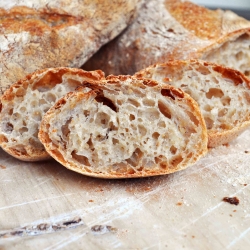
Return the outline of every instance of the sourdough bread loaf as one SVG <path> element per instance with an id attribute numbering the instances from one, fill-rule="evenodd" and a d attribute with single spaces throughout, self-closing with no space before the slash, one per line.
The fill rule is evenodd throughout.
<path id="1" fill-rule="evenodd" d="M 12 84 L 38 69 L 42 69 L 52 67 L 79 67 L 104 44 L 111 40 L 116 36 L 132 21 L 135 16 L 136 10 L 144 0 L 107 0 L 103 1 L 97 0 L 54 0 L 50 1 L 46 0 L 12 0 L 10 1 L 0 1 L 0 94 Z"/>
<path id="2" fill-rule="evenodd" d="M 91 81 L 99 80 L 105 77 L 102 71 L 87 72 L 81 69 L 67 68 L 61 67 L 59 68 L 51 68 L 37 71 L 29 75 L 24 79 L 19 81 L 11 86 L 0 98 L 0 146 L 9 154 L 21 160 L 30 161 L 36 161 L 51 158 L 38 139 L 38 129 L 43 115 L 58 99 L 70 91 L 74 91 L 78 87 L 86 80 Z"/>
<path id="3" fill-rule="evenodd" d="M 45 115 L 42 120 L 39 132 L 39 138 L 50 155 L 67 168 L 82 174 L 102 178 L 129 178 L 150 176 L 166 174 L 181 170 L 193 164 L 207 152 L 207 133 L 204 121 L 197 104 L 189 95 L 167 84 L 159 84 L 155 81 L 139 79 L 135 77 L 125 76 L 110 76 L 106 80 L 93 84 L 89 83 L 85 85 L 92 90 L 86 93 L 82 92 L 85 88 L 69 93 L 58 101 Z"/>
<path id="4" fill-rule="evenodd" d="M 168 60 L 179 59 L 185 60 L 195 58 L 213 62 L 237 69 L 248 75 L 250 71 L 250 22 L 230 11 L 214 10 L 210 10 L 187 1 L 175 0 L 148 0 L 140 10 L 138 17 L 121 35 L 105 46 L 92 57 L 83 67 L 85 70 L 101 69 L 107 74 L 132 74 L 154 63 L 163 63 Z"/>
<path id="5" fill-rule="evenodd" d="M 248 78 L 242 73 L 236 70 L 212 63 L 196 60 L 179 61 L 177 60 L 161 64 L 155 64 L 137 73 L 136 76 L 155 80 L 163 84 L 168 83 L 177 88 L 181 88 L 185 92 L 197 101 L 205 120 L 208 131 L 208 147 L 214 147 L 227 143 L 231 141 L 247 128 L 250 126 L 250 79 Z"/>

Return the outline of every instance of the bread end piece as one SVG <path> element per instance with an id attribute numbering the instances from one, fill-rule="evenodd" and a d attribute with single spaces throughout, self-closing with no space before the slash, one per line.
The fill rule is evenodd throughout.
<path id="1" fill-rule="evenodd" d="M 0 100 L 0 144 L 4 151 L 5 151 L 17 159 L 25 161 L 39 161 L 51 158 L 38 139 L 38 129 L 43 115 L 54 103 L 65 94 L 71 91 L 73 91 L 86 80 L 91 81 L 99 80 L 105 77 L 103 71 L 92 71 L 88 72 L 80 69 L 61 67 L 59 68 L 50 68 L 36 71 L 33 73 L 26 76 L 26 78 L 19 81 L 6 90 Z"/>

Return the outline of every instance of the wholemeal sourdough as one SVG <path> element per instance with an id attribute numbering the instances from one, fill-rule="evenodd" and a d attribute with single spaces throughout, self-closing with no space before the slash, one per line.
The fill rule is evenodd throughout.
<path id="1" fill-rule="evenodd" d="M 82 68 L 89 70 L 101 69 L 107 74 L 132 74 L 155 63 L 163 63 L 168 60 L 179 59 L 200 59 L 213 62 L 237 69 L 248 75 L 250 70 L 250 22 L 238 16 L 230 11 L 214 10 L 210 10 L 187 1 L 173 0 L 148 0 L 140 10 L 138 18 L 118 37 L 105 46 L 90 59 Z"/>
<path id="2" fill-rule="evenodd" d="M 136 10 L 144 0 L 107 0 L 103 1 L 97 0 L 31 0 L 16 0 L 6 1 L 0 1 L 0 92 L 4 90 L 15 82 L 23 78 L 28 74 L 40 69 L 52 67 L 79 67 L 95 52 L 104 44 L 112 39 L 116 36 L 132 21 L 136 14 Z"/>
<path id="3" fill-rule="evenodd" d="M 158 81 L 163 84 L 168 83 L 177 88 L 181 88 L 185 92 L 189 94 L 197 101 L 205 120 L 208 131 L 208 147 L 215 147 L 219 145 L 228 143 L 250 126 L 250 80 L 242 73 L 233 69 L 212 63 L 196 60 L 180 61 L 176 60 L 161 64 L 157 64 L 150 66 L 136 74 L 137 77 L 149 78 Z"/>
<path id="4" fill-rule="evenodd" d="M 39 138 L 50 155 L 67 168 L 85 175 L 103 178 L 132 178 L 166 174 L 181 170 L 194 163 L 207 152 L 207 133 L 204 121 L 196 102 L 185 93 L 169 85 L 161 85 L 154 81 L 127 76 L 109 76 L 106 80 L 96 84 L 85 84 L 92 90 L 87 93 L 82 92 L 85 88 L 69 93 L 57 102 L 45 115 L 42 120 L 39 132 Z"/>
<path id="5" fill-rule="evenodd" d="M 62 68 L 51 68 L 37 71 L 14 84 L 1 96 L 0 103 L 0 146 L 8 153 L 21 160 L 30 161 L 36 161 L 51 158 L 45 150 L 43 146 L 38 139 L 38 129 L 43 115 L 58 99 L 70 91 L 74 91 L 78 87 L 86 80 L 91 81 L 99 80 L 105 77 L 102 71 L 87 72 L 81 69 L 67 68 L 60 67 Z"/>

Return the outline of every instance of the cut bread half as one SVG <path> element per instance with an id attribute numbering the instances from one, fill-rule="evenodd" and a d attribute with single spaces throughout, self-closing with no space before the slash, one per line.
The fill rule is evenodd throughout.
<path id="1" fill-rule="evenodd" d="M 73 91 L 85 81 L 93 81 L 103 79 L 104 75 L 102 71 L 95 71 L 89 72 L 79 69 L 60 67 L 62 68 L 50 68 L 37 71 L 29 75 L 24 79 L 19 81 L 11 86 L 1 97 L 0 102 L 0 145 L 9 154 L 21 160 L 28 161 L 36 161 L 50 158 L 49 154 L 46 151 L 38 138 L 38 129 L 43 115 L 56 101 L 68 92 Z"/>
<path id="2" fill-rule="evenodd" d="M 209 147 L 215 147 L 222 144 L 225 144 L 231 141 L 247 128 L 250 126 L 250 80 L 242 73 L 236 70 L 215 64 L 197 60 L 177 61 L 170 61 L 163 64 L 156 64 L 149 67 L 136 73 L 137 77 L 149 78 L 160 82 L 163 84 L 168 83 L 177 88 L 181 88 L 185 92 L 195 99 L 199 105 L 207 126 L 209 139 L 208 144 Z"/>
<path id="3" fill-rule="evenodd" d="M 193 164 L 207 152 L 207 133 L 205 123 L 197 104 L 189 95 L 167 84 L 159 84 L 155 81 L 128 76 L 111 76 L 97 84 L 85 84 L 93 90 L 86 93 L 79 91 L 69 93 L 58 101 L 45 115 L 42 120 L 39 132 L 39 138 L 50 155 L 67 168 L 85 175 L 103 178 L 133 178 L 167 174 L 181 170 Z"/>

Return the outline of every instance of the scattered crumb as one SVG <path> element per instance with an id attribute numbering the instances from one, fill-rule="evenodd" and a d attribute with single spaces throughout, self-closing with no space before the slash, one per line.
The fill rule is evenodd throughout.
<path id="1" fill-rule="evenodd" d="M 238 210 L 233 210 L 233 212 L 236 212 Z"/>
<path id="2" fill-rule="evenodd" d="M 225 202 L 227 202 L 233 205 L 238 205 L 239 203 L 239 199 L 236 197 L 224 197 L 222 200 Z"/>
<path id="3" fill-rule="evenodd" d="M 0 168 L 5 169 L 6 169 L 6 167 L 2 165 L 0 165 Z"/>
<path id="4" fill-rule="evenodd" d="M 110 232 L 117 232 L 117 229 L 111 226 L 107 225 L 95 225 L 91 227 L 91 231 L 95 234 L 104 234 Z"/>
<path id="5" fill-rule="evenodd" d="M 177 206 L 181 206 L 182 204 L 182 202 L 180 202 L 176 203 Z"/>
<path id="6" fill-rule="evenodd" d="M 247 184 L 244 184 L 244 186 L 247 186 Z"/>
<path id="7" fill-rule="evenodd" d="M 230 217 L 232 217 L 232 214 L 230 214 Z"/>
<path id="8" fill-rule="evenodd" d="M 195 238 L 194 234 L 192 237 L 193 238 Z"/>
<path id="9" fill-rule="evenodd" d="M 244 151 L 246 154 L 250 152 L 246 150 L 247 151 Z"/>
<path id="10" fill-rule="evenodd" d="M 93 202 L 95 201 L 91 199 L 90 201 L 89 199 L 89 202 Z"/>

